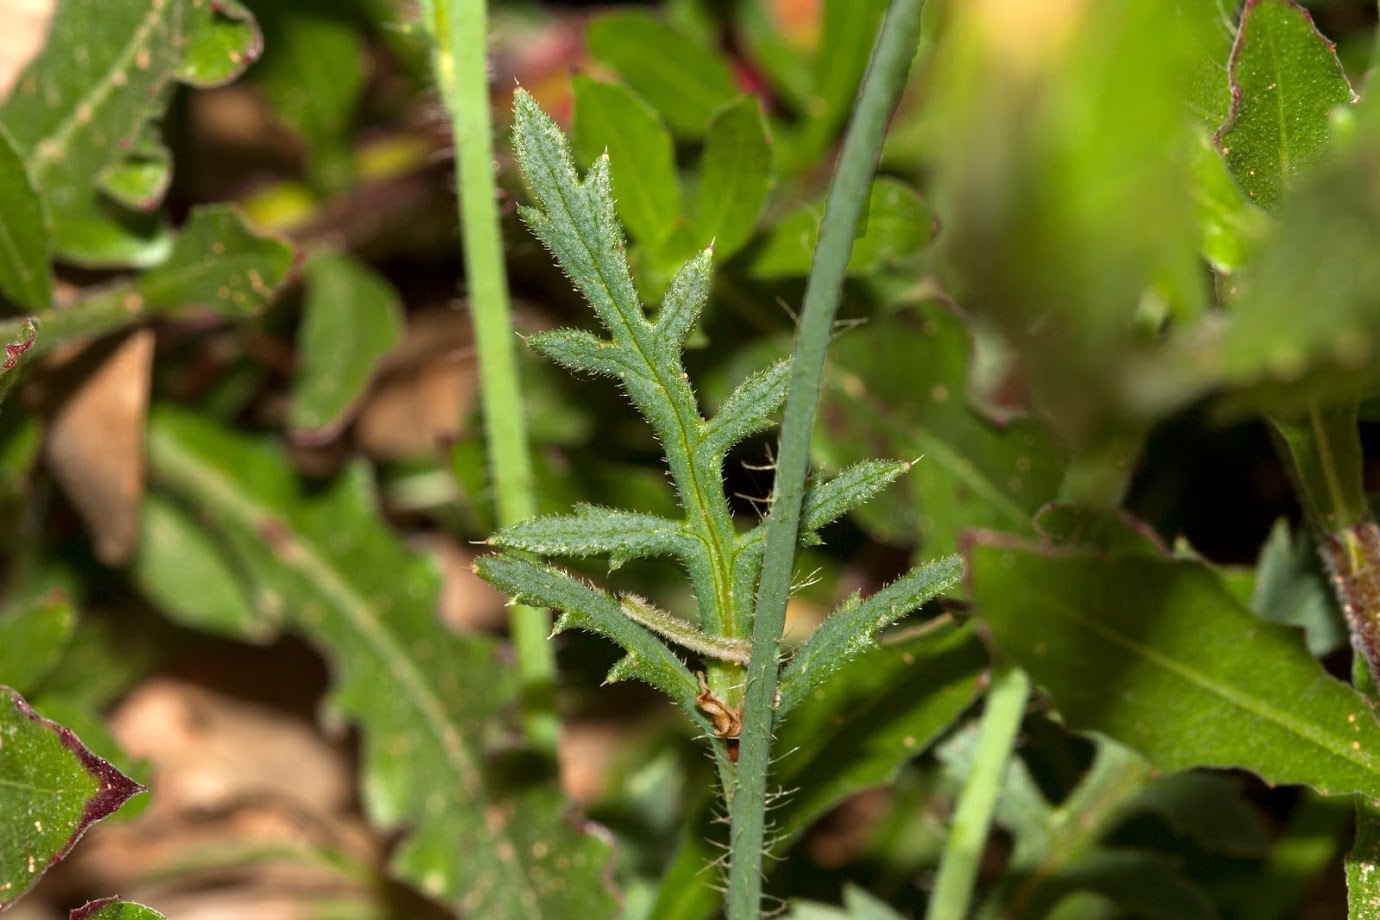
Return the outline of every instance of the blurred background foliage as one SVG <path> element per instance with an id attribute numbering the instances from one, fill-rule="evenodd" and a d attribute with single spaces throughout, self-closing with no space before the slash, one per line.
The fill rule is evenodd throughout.
<path id="1" fill-rule="evenodd" d="M 412 4 L 381 0 L 199 4 L 170 0 L 167 33 L 140 33 L 145 4 L 32 0 L 3 41 L 5 176 L 27 173 L 33 189 L 0 187 L 13 221 L 49 227 L 36 247 L 0 261 L 7 343 L 28 343 L 23 317 L 41 321 L 0 412 L 0 510 L 6 516 L 0 678 L 156 793 L 94 833 L 11 915 L 31 919 L 114 890 L 177 916 L 418 917 L 466 909 L 485 877 L 451 864 L 491 846 L 484 804 L 502 805 L 532 866 L 567 880 L 586 916 L 634 917 L 712 917 L 717 908 L 713 780 L 687 724 L 639 686 L 598 687 L 616 653 L 579 632 L 560 635 L 561 784 L 523 786 L 501 600 L 468 571 L 476 546 L 496 524 L 475 415 L 477 381 L 455 219 L 450 137 Z M 1251 701 L 1350 673 L 1346 633 L 1304 520 L 1320 478 L 1270 440 L 1313 411 L 1340 414 L 1348 482 L 1333 511 L 1361 514 L 1375 440 L 1380 103 L 1367 89 L 1375 38 L 1375 4 L 1248 2 L 1260 45 L 1243 44 L 1233 85 L 1228 70 L 1243 10 L 1225 0 L 935 0 L 855 246 L 814 449 L 821 468 L 877 456 L 916 461 L 910 475 L 802 554 L 786 642 L 797 641 L 848 593 L 873 590 L 916 559 L 967 549 L 976 573 L 964 592 L 843 672 L 828 699 L 808 702 L 780 733 L 782 804 L 768 889 L 799 917 L 919 916 L 977 745 L 973 714 L 995 655 L 1027 664 L 1045 690 L 1026 715 L 979 877 L 980 917 L 1343 917 L 1340 863 L 1350 840 L 1351 803 L 1277 781 L 1339 791 L 1323 751 L 1293 773 L 1230 748 L 1251 726 L 1146 682 L 1150 714 L 1106 702 L 1119 659 L 1078 634 L 1035 635 L 1021 612 L 1057 605 L 1165 624 L 1154 647 L 1215 677 L 1239 673 Z M 653 304 L 685 258 L 714 241 L 715 289 L 685 362 L 709 411 L 750 371 L 788 352 L 837 144 L 886 5 L 882 0 L 672 0 L 659 4 L 492 3 L 492 104 L 502 126 L 519 83 L 570 131 L 581 167 L 607 148 L 636 282 Z M 569 378 L 524 352 L 521 369 L 542 513 L 584 502 L 672 513 L 659 454 L 614 386 Z M 584 306 L 514 214 L 524 194 L 505 138 L 498 153 L 505 248 L 520 333 L 588 322 Z M 756 522 L 771 491 L 771 439 L 763 435 L 730 455 L 724 473 L 743 523 Z M 673 566 L 638 563 L 619 578 L 669 610 L 690 607 Z M 118 51 L 147 82 L 83 120 L 98 68 L 119 68 Z M 1247 612 L 1304 629 L 1309 655 L 1282 633 L 1242 646 Z M 1046 550 L 1055 545 L 1117 549 L 1122 565 L 1086 571 Z M 1184 726 L 1137 722 L 1179 704 L 1193 706 Z M 97 133 L 73 137 L 44 114 L 58 107 Z M 564 817 L 572 804 L 607 830 L 592 834 Z M 1274 74 L 1251 54 L 1268 44 L 1287 63 Z M 1136 580 L 1145 569 L 1174 590 L 1166 600 Z M 1172 772 L 1194 764 L 1249 767 L 1246 771 Z M 1042 642 L 1058 666 L 1027 663 Z M 1357 786 L 1380 789 L 1367 762 Z M 1255 668 L 1278 686 L 1246 686 Z M 1088 507 L 1042 512 L 1056 498 Z"/>

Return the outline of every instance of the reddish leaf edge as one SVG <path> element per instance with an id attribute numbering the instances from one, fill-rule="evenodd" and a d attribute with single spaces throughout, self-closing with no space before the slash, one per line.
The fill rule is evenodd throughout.
<path id="1" fill-rule="evenodd" d="M 36 871 L 28 888 L 12 901 L 0 901 L 0 912 L 6 909 L 33 887 L 49 868 L 63 861 L 92 824 L 112 814 L 134 795 L 148 791 L 146 787 L 126 776 L 110 763 L 92 752 L 70 729 L 38 714 L 19 693 L 11 688 L 0 686 L 0 693 L 11 693 L 16 710 L 31 721 L 55 733 L 63 745 L 77 757 L 84 770 L 97 779 L 100 788 L 88 801 L 78 825 L 61 850 L 52 856 L 42 868 Z"/>

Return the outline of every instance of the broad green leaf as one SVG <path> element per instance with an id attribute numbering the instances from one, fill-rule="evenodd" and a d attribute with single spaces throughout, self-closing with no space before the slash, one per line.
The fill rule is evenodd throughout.
<path id="1" fill-rule="evenodd" d="M 0 293 L 21 309 L 36 310 L 48 308 L 52 297 L 52 278 L 50 264 L 51 230 L 44 202 L 33 182 L 24 161 L 5 128 L 0 123 Z"/>
<path id="2" fill-rule="evenodd" d="M 883 177 L 873 182 L 863 232 L 855 242 L 848 267 L 849 275 L 864 275 L 913 255 L 931 243 L 936 229 L 935 217 L 926 204 L 911 187 L 893 178 Z M 808 205 L 794 211 L 778 222 L 750 252 L 749 275 L 763 279 L 802 277 L 809 273 L 822 212 L 818 205 Z"/>
<path id="3" fill-rule="evenodd" d="M 75 625 L 75 613 L 69 601 L 59 593 L 31 605 L 9 610 L 0 615 L 0 683 L 24 693 L 33 693 L 43 678 L 57 663 L 71 638 Z"/>
<path id="4" fill-rule="evenodd" d="M 1193 0 L 1175 0 L 1174 14 L 1178 23 L 1188 36 L 1192 48 L 1191 63 L 1183 73 L 1183 85 L 1188 108 L 1201 128 L 1209 134 L 1216 132 L 1230 115 L 1232 96 L 1228 69 L 1235 28 L 1230 12 L 1214 4 L 1206 4 Z"/>
<path id="5" fill-rule="evenodd" d="M 362 796 L 366 813 L 377 826 L 405 831 L 390 863 L 395 874 L 456 910 L 475 916 L 567 917 L 611 915 L 614 902 L 604 883 L 608 846 L 566 819 L 567 805 L 547 776 L 515 770 L 485 749 L 486 725 L 515 703 L 515 675 L 500 661 L 498 644 L 488 637 L 450 633 L 437 619 L 438 574 L 425 560 L 412 556 L 379 519 L 365 469 L 353 467 L 313 498 L 303 495 L 283 455 L 189 415 L 162 414 L 151 421 L 149 453 L 151 473 L 156 485 L 196 504 L 207 526 L 226 540 L 264 603 L 276 604 L 288 626 L 319 646 L 335 670 L 334 708 L 360 724 L 363 745 Z"/>
<path id="6" fill-rule="evenodd" d="M 0 910 L 5 909 L 37 883 L 50 866 L 64 858 L 91 824 L 109 815 L 143 788 L 91 753 L 71 731 L 38 715 L 13 689 L 0 686 L 0 787 L 3 791 L 4 808 L 0 810 Z"/>
<path id="7" fill-rule="evenodd" d="M 959 531 L 982 526 L 1028 533 L 1035 511 L 1056 496 L 1063 461 L 1044 428 L 1021 418 L 1000 426 L 976 413 L 966 396 L 972 343 L 964 320 L 938 302 L 929 304 L 880 317 L 865 326 L 840 335 L 833 347 L 814 450 L 826 465 L 838 466 L 879 455 L 915 458 L 909 473 L 897 483 L 895 500 L 860 506 L 856 516 L 884 539 L 895 542 L 919 541 L 926 557 L 956 551 Z"/>
<path id="8" fill-rule="evenodd" d="M 307 149 L 309 174 L 319 187 L 329 190 L 341 189 L 349 182 L 352 170 L 350 150 L 356 112 L 364 86 L 366 59 L 363 37 L 349 5 L 315 0 L 284 3 L 263 0 L 251 4 L 258 15 L 265 34 L 265 53 L 248 77 L 262 89 L 276 116 L 301 137 Z"/>
<path id="9" fill-rule="evenodd" d="M 745 95 L 717 114 L 711 124 L 702 157 L 695 223 L 702 245 L 713 244 L 715 256 L 722 264 L 751 238 L 773 182 L 773 154 L 757 96 Z"/>
<path id="10" fill-rule="evenodd" d="M 598 82 L 577 73 L 573 80 L 575 106 L 572 127 L 572 142 L 586 164 L 604 152 L 608 154 L 618 215 L 634 239 L 653 248 L 664 239 L 680 215 L 681 193 L 675 166 L 672 139 L 657 113 L 634 93 L 619 84 Z"/>
<path id="11" fill-rule="evenodd" d="M 293 383 L 289 425 L 293 430 L 316 437 L 331 438 L 349 419 L 351 411 L 363 395 L 381 359 L 401 338 L 404 326 L 403 303 L 390 283 L 359 261 L 342 253 L 319 251 L 306 264 L 307 288 L 297 340 L 298 369 Z"/>
<path id="12" fill-rule="evenodd" d="M 70 912 L 68 920 L 166 920 L 162 914 L 142 904 L 126 901 L 118 897 L 96 899 Z"/>
<path id="13" fill-rule="evenodd" d="M 1298 632 L 1259 620 L 1220 585 L 1211 571 L 1198 562 L 1145 555 L 1043 548 L 1001 534 L 976 533 L 968 547 L 970 584 L 976 608 L 1000 652 L 1027 669 L 1073 729 L 1101 731 L 1143 753 L 1157 769 L 1176 770 L 1196 766 L 1239 767 L 1274 783 L 1303 783 L 1332 794 L 1380 790 L 1380 726 L 1367 703 L 1353 689 L 1332 679 L 1305 650 Z"/>
<path id="14" fill-rule="evenodd" d="M 1251 0 L 1245 6 L 1231 58 L 1230 71 L 1233 99 L 1230 117 L 1214 139 L 1234 177 L 1259 206 L 1272 210 L 1295 177 L 1322 158 L 1331 141 L 1330 114 L 1334 108 L 1357 101 L 1332 43 L 1317 31 L 1310 14 L 1293 0 Z"/>
<path id="15" fill-rule="evenodd" d="M 203 306 L 228 316 L 249 316 L 262 309 L 285 279 L 296 258 L 293 247 L 279 239 L 253 231 L 233 207 L 222 205 L 206 205 L 194 210 L 180 232 L 168 260 L 140 276 L 137 287 L 147 309 L 158 311 Z"/>
<path id="16" fill-rule="evenodd" d="M 734 99 L 739 89 L 721 53 L 698 44 L 652 13 L 630 10 L 607 13 L 591 22 L 585 39 L 594 59 L 616 71 L 631 88 L 658 112 L 678 135 L 692 139 L 702 137 L 715 113 Z"/>
<path id="17" fill-rule="evenodd" d="M 1055 545 L 1069 545 L 1091 548 L 1146 552 L 1167 552 L 1166 547 L 1152 527 L 1121 510 L 1110 511 L 1078 505 L 1060 502 L 1044 505 L 1034 518 L 1034 526 L 1041 538 Z"/>
<path id="18" fill-rule="evenodd" d="M 780 800 L 774 812 L 773 852 L 782 852 L 822 814 L 857 791 L 890 782 L 903 765 L 923 753 L 968 707 L 977 696 L 989 659 L 971 626 L 958 628 L 900 637 L 853 659 L 782 721 L 778 731 L 778 749 L 784 753 L 773 769 L 772 782 L 794 792 Z M 704 883 L 702 871 L 716 851 L 708 839 L 717 802 L 708 804 L 699 822 L 692 821 L 658 893 L 651 915 L 659 920 L 699 920 L 713 916 L 721 897 Z"/>
<path id="19" fill-rule="evenodd" d="M 63 0 L 53 17 L 53 25 L 43 52 L 25 71 L 0 113 L 48 206 L 53 226 L 54 251 L 62 259 L 88 265 L 148 265 L 167 252 L 163 222 L 155 215 L 130 215 L 104 196 L 101 186 L 108 170 L 122 165 L 145 131 L 146 122 L 160 115 L 174 79 L 205 86 L 234 77 L 257 53 L 257 32 L 237 4 L 205 3 L 200 0 L 131 0 L 114 4 L 96 0 Z M 207 39 L 228 19 L 239 24 L 231 28 L 240 45 Z"/>
<path id="20" fill-rule="evenodd" d="M 140 590 L 170 619 L 193 629 L 261 643 L 274 635 L 282 614 L 274 608 L 256 609 L 244 583 L 243 572 L 235 571 L 226 556 L 225 549 L 191 512 L 157 492 L 146 496 L 141 510 L 139 547 L 130 572 Z"/>

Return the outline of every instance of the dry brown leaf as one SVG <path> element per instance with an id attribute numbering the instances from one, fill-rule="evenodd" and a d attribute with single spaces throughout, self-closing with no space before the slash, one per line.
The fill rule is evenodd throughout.
<path id="1" fill-rule="evenodd" d="M 477 373 L 472 348 L 472 334 L 468 314 L 445 308 L 411 315 L 404 339 L 381 363 L 377 376 L 378 383 L 365 403 L 356 424 L 356 438 L 362 450 L 373 458 L 395 460 L 433 454 L 441 445 L 457 439 L 463 434 L 477 396 Z"/>
<path id="2" fill-rule="evenodd" d="M 57 378 L 76 382 L 73 388 L 57 398 L 47 430 L 45 453 L 46 463 L 82 517 L 92 537 L 97 557 L 109 566 L 121 565 L 129 561 L 136 547 L 144 485 L 144 441 L 155 339 L 152 330 L 140 329 L 127 336 L 108 353 L 98 344 L 53 356 L 46 369 Z"/>
<path id="3" fill-rule="evenodd" d="M 8 98 L 21 72 L 44 47 L 57 3 L 53 0 L 6 0 L 0 8 L 4 18 L 4 28 L 0 30 L 0 100 Z"/>

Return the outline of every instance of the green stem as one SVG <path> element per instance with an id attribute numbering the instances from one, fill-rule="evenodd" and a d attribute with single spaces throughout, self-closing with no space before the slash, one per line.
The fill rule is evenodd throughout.
<path id="1" fill-rule="evenodd" d="M 903 90 L 919 38 L 923 0 L 891 0 L 843 143 L 805 293 L 779 445 L 778 461 L 753 628 L 753 651 L 748 671 L 737 785 L 730 807 L 731 860 L 727 903 L 730 920 L 757 920 L 760 914 L 766 788 L 773 724 L 779 650 L 791 580 L 810 445 L 826 353 L 856 232 L 891 116 Z"/>
<path id="2" fill-rule="evenodd" d="M 999 790 L 1013 753 L 1018 731 L 1030 695 L 1030 681 L 1020 669 L 1009 669 L 994 677 L 982 719 L 977 750 L 972 770 L 961 792 L 940 865 L 936 886 L 927 909 L 926 920 L 963 920 L 967 915 L 977 874 L 990 828 Z"/>
<path id="3" fill-rule="evenodd" d="M 486 60 L 487 38 L 486 4 L 480 0 L 424 0 L 424 19 L 434 41 L 434 67 L 439 88 L 452 121 L 465 266 L 474 327 L 488 463 L 496 490 L 498 524 L 503 527 L 531 516 L 537 511 L 516 361 L 516 337 L 513 333 L 498 211 Z M 524 725 L 531 741 L 550 753 L 555 751 L 559 726 L 555 714 L 555 656 L 549 637 L 551 625 L 548 612 L 519 604 L 510 608 L 510 626 L 523 694 Z"/>

